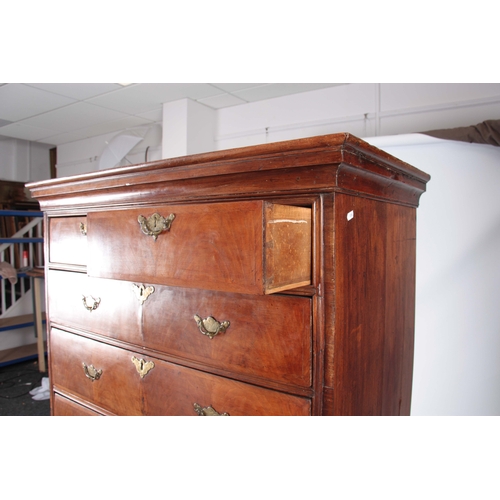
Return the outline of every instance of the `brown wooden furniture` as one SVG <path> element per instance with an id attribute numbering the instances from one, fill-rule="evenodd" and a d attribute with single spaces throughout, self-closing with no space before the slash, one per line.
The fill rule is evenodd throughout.
<path id="1" fill-rule="evenodd" d="M 410 411 L 413 360 L 416 206 L 430 176 L 348 134 L 331 135 L 170 159 L 124 168 L 35 183 L 28 186 L 45 212 L 51 402 L 53 415 L 407 415 Z"/>

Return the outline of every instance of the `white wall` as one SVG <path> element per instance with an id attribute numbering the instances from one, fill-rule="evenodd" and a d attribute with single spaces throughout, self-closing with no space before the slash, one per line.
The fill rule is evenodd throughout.
<path id="1" fill-rule="evenodd" d="M 0 180 L 6 180 L 23 182 L 43 180 L 50 178 L 50 155 L 49 150 L 54 146 L 44 144 L 9 138 L 0 138 Z"/>
<path id="2" fill-rule="evenodd" d="M 349 132 L 359 137 L 368 137 L 427 131 L 435 129 L 474 125 L 484 120 L 500 118 L 500 84 L 353 84 L 340 86 L 221 109 L 218 113 L 216 142 L 217 150 L 339 132 Z"/>
<path id="3" fill-rule="evenodd" d="M 352 84 L 282 97 L 221 109 L 218 113 L 216 143 L 219 150 L 223 149 L 339 132 L 349 132 L 359 136 L 376 136 L 373 120 L 364 115 L 375 111 L 376 103 L 376 85 Z"/>
<path id="4" fill-rule="evenodd" d="M 417 209 L 417 263 L 415 357 L 412 405 L 412 415 L 500 415 L 500 199 L 498 195 L 500 184 L 500 147 L 441 140 L 416 134 L 367 139 L 374 145 L 430 174 L 431 179 Z"/>

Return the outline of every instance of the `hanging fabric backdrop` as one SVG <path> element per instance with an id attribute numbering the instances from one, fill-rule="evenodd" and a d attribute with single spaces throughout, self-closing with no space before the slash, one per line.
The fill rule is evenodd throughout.
<path id="1" fill-rule="evenodd" d="M 437 130 L 423 132 L 423 134 L 429 135 L 438 138 L 473 143 L 488 144 L 496 146 L 500 146 L 500 120 L 487 120 L 475 125 L 471 126 Z"/>

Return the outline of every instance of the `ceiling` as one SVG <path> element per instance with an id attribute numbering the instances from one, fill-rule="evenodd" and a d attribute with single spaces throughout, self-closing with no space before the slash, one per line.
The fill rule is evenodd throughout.
<path id="1" fill-rule="evenodd" d="M 7 137 L 55 145 L 59 145 L 104 134 L 121 131 L 128 128 L 162 122 L 162 103 L 188 98 L 215 109 L 221 108 L 340 85 L 335 83 L 143 83 L 119 84 L 115 83 L 0 83 L 0 139 Z"/>

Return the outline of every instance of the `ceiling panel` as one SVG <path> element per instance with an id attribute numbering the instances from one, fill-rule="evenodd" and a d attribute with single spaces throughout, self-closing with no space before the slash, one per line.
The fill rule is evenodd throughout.
<path id="1" fill-rule="evenodd" d="M 215 109 L 241 105 L 255 101 L 334 86 L 340 84 L 282 83 L 271 84 L 261 83 L 135 83 L 126 85 L 115 83 L 8 83 L 0 85 L 0 136 L 9 137 L 58 145 L 111 132 L 119 132 L 127 128 L 150 123 L 161 123 L 163 115 L 163 103 L 188 98 Z"/>
<path id="2" fill-rule="evenodd" d="M 48 137 L 52 133 L 46 128 L 39 128 L 23 124 L 18 122 L 0 128 L 1 135 L 14 138 L 21 139 L 29 141 L 42 141 Z M 48 144 L 52 144 L 51 142 L 47 142 Z"/>
<path id="3" fill-rule="evenodd" d="M 233 92 L 239 90 L 247 89 L 249 88 L 262 86 L 268 84 L 262 83 L 214 83 L 213 85 L 220 89 L 225 91 L 226 92 Z"/>
<path id="4" fill-rule="evenodd" d="M 161 106 L 156 108 L 149 111 L 143 113 L 139 113 L 135 116 L 154 122 L 161 122 L 163 117 L 163 107 Z"/>
<path id="5" fill-rule="evenodd" d="M 40 127 L 44 126 L 56 132 L 63 132 L 71 128 L 78 130 L 87 127 L 100 124 L 100 123 L 125 117 L 126 113 L 123 113 L 84 102 L 76 102 L 78 103 L 37 116 L 23 120 L 23 124 Z"/>
<path id="6" fill-rule="evenodd" d="M 5 120 L 16 121 L 67 105 L 75 102 L 75 100 L 70 98 L 54 94 L 22 84 L 14 83 L 0 86 L 0 118 Z"/>
<path id="7" fill-rule="evenodd" d="M 175 83 L 166 85 L 159 83 L 143 83 L 143 84 L 127 87 L 112 93 L 94 98 L 89 100 L 90 103 L 131 114 L 137 114 L 146 112 L 158 107 L 158 103 L 163 103 L 185 98 L 190 98 L 195 100 L 219 94 L 220 90 L 208 84 L 198 83 L 179 84 Z"/>
<path id="8" fill-rule="evenodd" d="M 273 98 L 309 91 L 316 90 L 333 86 L 332 84 L 297 83 L 278 83 L 274 84 L 269 84 L 232 92 L 235 95 L 249 102 L 253 102 Z"/>
<path id="9" fill-rule="evenodd" d="M 241 104 L 246 104 L 244 103 L 248 102 L 231 94 L 223 93 L 218 95 L 198 100 L 202 103 L 215 109 L 219 109 L 221 108 L 233 106 Z"/>
<path id="10" fill-rule="evenodd" d="M 119 84 L 111 83 L 73 83 L 69 84 L 63 83 L 30 83 L 25 85 L 63 96 L 78 100 L 84 100 L 122 88 Z"/>

